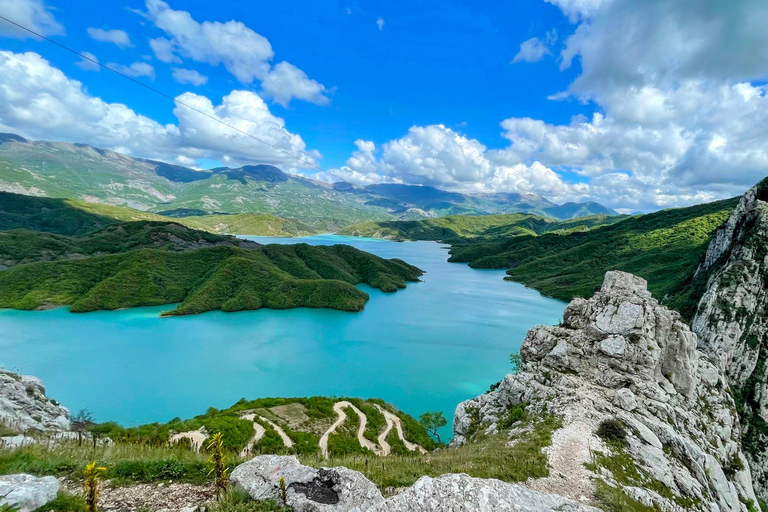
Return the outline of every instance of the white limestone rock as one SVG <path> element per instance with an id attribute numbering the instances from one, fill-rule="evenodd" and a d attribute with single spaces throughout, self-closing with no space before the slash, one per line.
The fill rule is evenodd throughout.
<path id="1" fill-rule="evenodd" d="M 234 486 L 243 489 L 255 500 L 274 499 L 280 501 L 280 477 L 284 479 L 287 490 L 286 504 L 296 512 L 328 512 L 365 511 L 375 505 L 383 503 L 384 499 L 377 487 L 360 473 L 343 467 L 316 469 L 302 465 L 295 456 L 262 455 L 254 458 L 236 467 L 231 474 L 230 480 Z"/>
<path id="2" fill-rule="evenodd" d="M 13 475 L 4 475 L 0 476 L 0 505 L 9 505 L 18 508 L 18 512 L 31 512 L 54 500 L 59 490 L 59 484 L 57 479 L 52 476 L 48 476 L 39 478 L 26 474 L 17 474 Z"/>
<path id="3" fill-rule="evenodd" d="M 623 272 L 607 272 L 602 289 L 589 299 L 575 299 L 566 307 L 563 324 L 551 327 L 539 326 L 529 331 L 521 347 L 522 366 L 518 373 L 506 376 L 496 390 L 460 404 L 456 409 L 453 446 L 466 442 L 468 433 L 480 431 L 472 423 L 478 419 L 485 430 L 504 416 L 510 406 L 526 402 L 531 414 L 554 414 L 563 418 L 564 428 L 574 423 L 597 426 L 602 420 L 619 418 L 629 431 L 626 450 L 641 473 L 664 484 L 675 497 L 697 500 L 703 510 L 725 512 L 747 511 L 745 502 L 756 502 L 749 467 L 735 463 L 744 457 L 740 448 L 740 423 L 724 376 L 705 354 L 697 349 L 698 338 L 681 319 L 679 314 L 660 305 L 651 295 L 644 280 Z M 567 454 L 580 450 L 576 443 L 588 449 L 600 449 L 601 441 L 592 430 L 579 438 L 569 437 L 570 446 L 556 446 L 557 430 L 548 449 L 551 475 L 559 475 L 560 481 L 540 484 L 534 482 L 536 488 L 563 488 L 567 497 L 569 481 L 577 499 L 585 486 L 593 486 L 592 477 L 599 477 L 642 502 L 666 511 L 677 512 L 679 505 L 646 486 L 623 485 L 608 474 L 585 476 L 574 468 L 557 466 L 568 459 Z"/>
<path id="4" fill-rule="evenodd" d="M 69 430 L 70 426 L 68 410 L 46 396 L 44 387 L 39 379 L 32 376 L 20 375 L 0 369 L 0 423 L 21 433 L 34 431 L 43 432 L 60 432 Z"/>
<path id="5" fill-rule="evenodd" d="M 411 487 L 381 504 L 371 508 L 368 512 L 520 512 L 599 512 L 598 509 L 554 495 L 531 490 L 522 485 L 506 483 L 498 480 L 473 478 L 465 474 L 447 474 L 434 478 L 426 476 L 421 478 Z"/>
<path id="6" fill-rule="evenodd" d="M 711 356 L 721 370 L 726 374 L 729 385 L 741 399 L 740 410 L 744 445 L 748 448 L 745 453 L 752 471 L 756 491 L 763 500 L 768 500 L 768 438 L 758 425 L 768 420 L 768 257 L 765 252 L 768 245 L 768 182 L 764 181 L 746 193 L 726 222 L 718 229 L 708 247 L 704 261 L 696 273 L 708 272 L 707 288 L 700 301 L 691 326 L 700 338 L 699 347 Z"/>

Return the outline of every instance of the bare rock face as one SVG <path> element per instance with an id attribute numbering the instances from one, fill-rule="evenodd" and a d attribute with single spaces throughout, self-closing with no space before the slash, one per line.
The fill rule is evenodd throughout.
<path id="1" fill-rule="evenodd" d="M 563 427 L 555 431 L 548 451 L 551 477 L 527 483 L 531 487 L 551 490 L 581 500 L 601 481 L 646 505 L 673 512 L 687 507 L 710 511 L 748 511 L 746 503 L 756 504 L 750 471 L 741 449 L 739 420 L 724 375 L 697 346 L 698 339 L 676 312 L 659 305 L 648 291 L 644 279 L 622 272 L 608 272 L 601 290 L 588 300 L 577 298 L 567 306 L 561 326 L 539 327 L 530 330 L 521 347 L 522 366 L 518 373 L 506 376 L 496 390 L 458 405 L 454 422 L 454 445 L 468 442 L 467 436 L 484 429 L 492 433 L 514 404 L 526 404 L 529 412 L 538 415 L 555 415 L 563 418 Z M 623 425 L 627 433 L 623 446 L 606 444 L 595 434 L 599 425 L 607 420 Z M 633 470 L 629 476 L 613 474 L 608 466 L 594 461 L 617 460 L 628 457 Z M 579 458 L 588 465 L 568 462 Z"/>
<path id="2" fill-rule="evenodd" d="M 764 180 L 746 193 L 727 221 L 719 228 L 709 246 L 704 261 L 697 272 L 708 272 L 709 276 L 705 293 L 700 301 L 692 325 L 699 338 L 699 348 L 709 354 L 724 373 L 733 391 L 743 430 L 742 445 L 752 470 L 756 490 L 761 499 L 768 499 L 768 370 L 766 363 L 768 350 L 768 180 Z"/>
<path id="3" fill-rule="evenodd" d="M 375 505 L 383 503 L 384 499 L 377 487 L 360 473 L 343 467 L 324 469 L 317 469 L 301 465 L 295 456 L 264 455 L 255 458 L 238 466 L 232 473 L 230 479 L 235 486 L 244 490 L 255 500 L 274 499 L 280 501 L 280 477 L 284 480 L 287 489 L 286 504 L 297 512 L 356 511 L 365 511 Z"/>
<path id="4" fill-rule="evenodd" d="M 39 508 L 53 500 L 56 496 L 59 490 L 59 484 L 57 479 L 52 476 L 38 478 L 27 474 L 17 474 L 15 475 L 6 475 L 0 476 L 0 505 L 8 505 L 15 508 L 20 512 L 30 512 Z"/>
<path id="5" fill-rule="evenodd" d="M 474 478 L 464 474 L 447 474 L 436 478 L 422 477 L 411 487 L 373 508 L 368 512 L 443 512 L 447 511 L 480 512 L 492 511 L 497 512 L 599 512 L 598 509 L 554 495 L 537 492 L 520 485 L 506 483 L 498 480 Z"/>
<path id="6" fill-rule="evenodd" d="M 61 432 L 69 430 L 70 426 L 68 410 L 46 396 L 44 386 L 38 378 L 0 370 L 0 423 L 19 432 Z"/>

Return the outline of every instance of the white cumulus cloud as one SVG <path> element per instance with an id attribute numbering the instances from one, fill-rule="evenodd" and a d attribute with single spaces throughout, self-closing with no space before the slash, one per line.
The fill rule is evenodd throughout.
<path id="1" fill-rule="evenodd" d="M 250 84 L 256 81 L 261 82 L 265 93 L 279 103 L 285 106 L 293 99 L 305 100 L 318 104 L 327 104 L 329 100 L 325 93 L 325 87 L 292 64 L 283 61 L 272 68 L 271 62 L 274 52 L 269 40 L 241 22 L 232 20 L 224 23 L 207 21 L 197 22 L 188 11 L 173 10 L 164 0 L 146 0 L 147 15 L 154 24 L 165 32 L 167 37 L 151 39 L 150 44 L 158 60 L 168 63 L 180 63 L 183 57 L 214 66 L 222 65 L 243 84 Z"/>
<path id="2" fill-rule="evenodd" d="M 382 145 L 380 157 L 374 154 L 376 148 L 373 142 L 360 140 L 355 142 L 357 149 L 343 167 L 333 171 L 352 183 L 365 184 L 376 182 L 391 182 L 428 185 L 454 191 L 470 193 L 507 192 L 536 192 L 555 198 L 570 198 L 576 189 L 563 181 L 559 175 L 538 161 L 528 164 L 520 162 L 506 162 L 480 142 L 469 138 L 443 125 L 412 126 L 405 136 Z"/>
<path id="3" fill-rule="evenodd" d="M 199 73 L 195 70 L 182 68 L 172 68 L 172 76 L 175 81 L 181 84 L 189 84 L 197 86 L 205 85 L 208 81 L 208 77 Z"/>
<path id="4" fill-rule="evenodd" d="M 97 41 L 111 43 L 121 48 L 127 48 L 132 46 L 129 35 L 125 31 L 116 29 L 108 30 L 91 27 L 87 29 L 88 36 Z"/>
<path id="5" fill-rule="evenodd" d="M 94 71 L 99 72 L 100 68 L 98 58 L 93 54 L 84 50 L 81 54 L 85 57 L 81 57 L 80 61 L 76 62 L 75 65 L 86 71 Z"/>
<path id="6" fill-rule="evenodd" d="M 518 52 L 510 63 L 526 62 L 529 63 L 538 62 L 548 55 L 552 55 L 550 48 L 557 40 L 557 33 L 554 29 L 547 33 L 544 39 L 537 37 L 530 38 L 522 43 Z"/>
<path id="7" fill-rule="evenodd" d="M 315 151 L 309 151 L 301 137 L 288 131 L 283 120 L 273 115 L 264 101 L 255 93 L 248 91 L 232 91 L 216 106 L 206 97 L 189 92 L 179 95 L 176 99 L 241 130 L 247 135 L 223 125 L 211 118 L 177 104 L 174 110 L 178 123 L 163 125 L 137 113 L 123 104 L 106 102 L 89 94 L 80 82 L 69 78 L 38 54 L 0 51 L 0 131 L 16 133 L 34 139 L 48 139 L 87 143 L 99 147 L 126 151 L 137 156 L 189 163 L 193 159 L 204 158 L 235 164 L 261 162 L 280 165 L 288 170 L 306 167 L 287 155 L 250 137 L 253 136 L 312 162 L 321 156 Z"/>
<path id="8" fill-rule="evenodd" d="M 146 62 L 138 61 L 126 66 L 121 64 L 109 63 L 107 66 L 125 75 L 136 78 L 141 77 L 148 77 L 154 81 L 155 75 L 155 71 L 154 67 Z"/>
<path id="9" fill-rule="evenodd" d="M 45 36 L 64 34 L 64 28 L 55 18 L 43 0 L 6 0 L 0 3 L 0 15 Z M 36 37 L 24 30 L 3 21 L 0 25 L 0 35 L 22 39 Z"/>

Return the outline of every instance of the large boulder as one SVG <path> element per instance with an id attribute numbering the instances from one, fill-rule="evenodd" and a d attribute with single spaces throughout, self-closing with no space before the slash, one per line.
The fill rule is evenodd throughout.
<path id="1" fill-rule="evenodd" d="M 18 508 L 18 512 L 30 512 L 39 508 L 56 498 L 59 489 L 59 484 L 56 478 L 52 476 L 48 476 L 39 478 L 26 474 L 16 474 L 0 476 L 0 505 L 8 505 Z"/>
<path id="2" fill-rule="evenodd" d="M 28 432 L 32 431 L 45 432 L 60 432 L 70 430 L 69 411 L 55 401 L 48 398 L 45 393 L 45 389 L 41 381 L 36 377 L 16 374 L 8 371 L 0 370 L 0 423 L 19 432 Z"/>
<path id="3" fill-rule="evenodd" d="M 551 494 L 547 494 L 529 489 L 521 485 L 506 483 L 498 480 L 474 478 L 464 474 L 447 474 L 436 478 L 422 477 L 411 487 L 383 503 L 372 508 L 369 512 L 517 512 L 599 512 L 598 509 Z"/>
<path id="4" fill-rule="evenodd" d="M 274 499 L 280 501 L 280 478 L 284 480 L 287 490 L 286 504 L 296 512 L 329 512 L 364 511 L 385 501 L 379 489 L 361 473 L 342 467 L 317 469 L 302 465 L 295 456 L 262 455 L 254 458 L 236 467 L 231 474 L 230 480 L 235 487 L 243 489 L 255 500 Z"/>
<path id="5" fill-rule="evenodd" d="M 660 305 L 649 293 L 644 279 L 622 272 L 607 272 L 602 288 L 590 299 L 575 298 L 566 308 L 562 324 L 550 327 L 538 326 L 530 330 L 521 347 L 522 368 L 515 374 L 507 375 L 495 390 L 458 405 L 455 416 L 453 445 L 462 444 L 476 432 L 496 432 L 512 406 L 525 403 L 532 416 L 554 415 L 563 418 L 563 426 L 552 434 L 552 445 L 547 449 L 551 476 L 527 485 L 542 490 L 551 490 L 578 500 L 593 493 L 597 478 L 646 505 L 670 512 L 679 510 L 681 504 L 700 504 L 702 509 L 734 512 L 747 510 L 747 503 L 757 506 L 750 471 L 740 447 L 740 424 L 725 376 L 710 357 L 697 349 L 698 338 L 677 313 Z M 623 475 L 615 476 L 605 467 L 594 469 L 593 452 L 600 451 L 611 457 L 630 457 L 632 482 Z M 626 446 L 614 450 L 595 434 L 599 426 L 608 419 L 625 426 Z"/>

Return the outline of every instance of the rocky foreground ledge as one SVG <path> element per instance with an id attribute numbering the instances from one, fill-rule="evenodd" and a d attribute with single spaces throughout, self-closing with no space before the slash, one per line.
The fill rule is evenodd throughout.
<path id="1" fill-rule="evenodd" d="M 286 487 L 286 503 L 295 512 L 351 511 L 362 512 L 441 512 L 452 511 L 547 512 L 600 512 L 596 509 L 558 496 L 531 490 L 521 485 L 511 484 L 492 479 L 473 478 L 465 474 L 446 474 L 436 478 L 422 477 L 411 487 L 391 498 L 385 500 L 377 487 L 360 473 L 344 467 L 317 469 L 301 465 L 295 456 L 264 455 L 236 467 L 231 476 L 231 482 L 248 493 L 255 500 L 281 500 L 280 479 L 284 480 Z"/>

